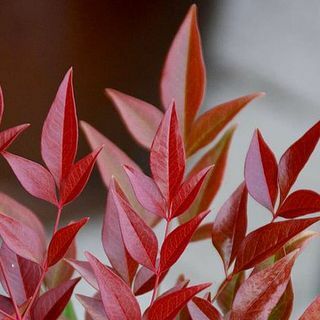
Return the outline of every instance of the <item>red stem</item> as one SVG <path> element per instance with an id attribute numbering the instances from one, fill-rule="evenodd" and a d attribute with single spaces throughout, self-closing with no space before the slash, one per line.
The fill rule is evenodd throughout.
<path id="1" fill-rule="evenodd" d="M 12 316 L 8 314 L 4 311 L 0 309 L 0 314 L 1 314 L 7 318 L 14 320 L 15 320 L 17 319 Z"/>
<path id="2" fill-rule="evenodd" d="M 16 315 L 18 320 L 21 320 L 21 317 L 19 309 L 17 305 L 13 294 L 12 289 L 9 283 L 7 276 L 7 274 L 4 267 L 3 266 L 1 259 L 0 261 L 0 265 L 4 278 L 9 294 L 13 304 Z"/>
<path id="3" fill-rule="evenodd" d="M 59 205 L 58 210 L 56 217 L 56 221 L 55 222 L 53 234 L 55 234 L 58 229 L 61 216 L 62 211 L 62 207 L 63 206 Z"/>

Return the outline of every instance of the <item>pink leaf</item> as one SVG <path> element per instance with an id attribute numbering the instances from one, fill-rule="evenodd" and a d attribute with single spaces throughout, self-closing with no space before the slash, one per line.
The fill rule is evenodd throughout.
<path id="1" fill-rule="evenodd" d="M 306 132 L 303 136 L 290 146 L 282 156 L 279 162 L 279 183 L 281 199 L 281 203 L 284 200 L 298 176 L 300 172 L 303 168 L 308 160 L 319 140 L 320 136 L 320 122 L 317 122 L 313 127 Z"/>
<path id="2" fill-rule="evenodd" d="M 133 295 L 130 288 L 120 277 L 115 274 L 89 253 L 86 253 L 88 259 L 95 273 L 98 283 L 100 290 L 102 301 L 104 306 L 105 312 L 109 320 L 129 319 L 132 320 L 141 320 L 141 313 L 139 305 L 136 299 Z"/>
<path id="3" fill-rule="evenodd" d="M 62 228 L 56 232 L 53 236 L 51 240 L 48 248 L 47 261 L 47 265 L 48 267 L 52 266 L 56 263 L 63 258 L 80 229 L 88 222 L 89 218 L 83 218 L 77 222 L 69 224 L 68 226 Z"/>
<path id="4" fill-rule="evenodd" d="M 94 297 L 88 297 L 83 295 L 77 294 L 76 296 L 78 300 L 82 305 L 93 320 L 108 320 L 108 319 L 104 310 L 104 307 L 101 299 L 98 299 Z"/>
<path id="5" fill-rule="evenodd" d="M 115 177 L 128 198 L 130 202 L 135 209 L 149 225 L 154 225 L 157 217 L 151 215 L 143 209 L 136 199 L 129 180 L 123 168 L 125 164 L 137 170 L 141 170 L 138 165 L 113 143 L 90 125 L 82 121 L 81 127 L 93 151 L 103 145 L 105 145 L 97 160 L 97 164 L 102 178 L 105 185 L 109 187 L 112 175 Z"/>
<path id="6" fill-rule="evenodd" d="M 237 254 L 240 245 L 244 238 L 245 238 L 247 226 L 247 192 L 245 184 L 243 182 L 225 203 L 219 211 L 213 224 L 212 231 L 212 240 L 222 259 L 224 264 L 225 271 L 227 271 Z"/>
<path id="7" fill-rule="evenodd" d="M 4 103 L 3 92 L 1 86 L 0 87 L 0 124 L 1 124 L 4 111 Z"/>
<path id="8" fill-rule="evenodd" d="M 71 167 L 69 173 L 65 179 L 61 183 L 61 203 L 64 205 L 70 202 L 76 198 L 82 191 L 87 183 L 87 182 L 92 171 L 94 165 L 98 156 L 102 149 L 102 147 L 86 156 Z"/>
<path id="9" fill-rule="evenodd" d="M 268 209 L 273 212 L 274 207 L 278 192 L 277 179 L 277 163 L 274 155 L 264 140 L 259 130 L 256 130 L 254 134 L 246 157 L 245 166 L 245 179 L 248 190 L 250 194 L 255 200 Z"/>
<path id="10" fill-rule="evenodd" d="M 122 278 L 125 282 L 131 285 L 132 281 L 137 269 L 138 265 L 131 257 L 128 252 L 123 241 L 120 227 L 118 214 L 118 210 L 114 201 L 113 196 L 111 191 L 109 189 L 107 200 L 106 207 L 103 224 L 102 235 L 102 242 L 104 250 L 111 264 L 116 271 Z"/>
<path id="11" fill-rule="evenodd" d="M 317 296 L 314 301 L 310 304 L 303 314 L 299 319 L 300 320 L 318 320 L 320 312 L 320 296 Z"/>
<path id="12" fill-rule="evenodd" d="M 147 311 L 147 320 L 173 320 L 179 312 L 188 302 L 191 299 L 198 293 L 203 290 L 209 287 L 211 284 L 205 283 L 207 284 L 203 284 L 181 289 L 164 295 L 158 298 L 151 306 Z"/>
<path id="13" fill-rule="evenodd" d="M 205 299 L 197 297 L 195 297 L 187 304 L 188 310 L 189 312 L 192 320 L 221 320 L 223 319 L 219 312 L 210 302 Z"/>
<path id="14" fill-rule="evenodd" d="M 161 81 L 161 94 L 162 102 L 165 107 L 169 106 L 172 100 L 175 99 L 178 107 L 178 112 L 182 130 L 186 136 L 201 104 L 204 96 L 206 78 L 205 71 L 205 67 L 202 54 L 200 35 L 197 23 L 197 10 L 194 4 L 190 9 L 178 32 L 175 37 L 170 49 L 164 65 Z"/>
<path id="15" fill-rule="evenodd" d="M 238 252 L 234 270 L 234 274 L 242 270 L 250 268 L 261 262 L 276 252 L 291 239 L 308 227 L 320 220 L 320 218 L 310 218 L 308 219 L 303 219 L 283 221 L 270 223 L 248 234 L 241 245 Z"/>
<path id="16" fill-rule="evenodd" d="M 0 211 L 14 219 L 31 228 L 35 231 L 43 244 L 43 251 L 45 251 L 46 237 L 45 231 L 43 226 L 41 222 L 35 213 L 34 213 L 29 209 L 12 198 L 5 194 L 0 192 Z"/>
<path id="17" fill-rule="evenodd" d="M 172 201 L 170 212 L 170 219 L 178 216 L 184 213 L 192 204 L 198 194 L 203 183 L 207 175 L 213 167 L 210 166 L 193 175 L 184 182 L 179 189 L 177 193 L 174 197 Z"/>
<path id="18" fill-rule="evenodd" d="M 24 189 L 32 195 L 38 198 L 42 199 L 51 203 L 57 206 L 56 189 L 54 180 L 49 171 L 37 163 L 19 156 L 6 152 L 4 152 L 3 155 L 11 167 Z"/>
<path id="19" fill-rule="evenodd" d="M 0 213 L 0 234 L 3 240 L 10 249 L 15 253 L 24 258 L 32 261 L 36 263 L 41 264 L 43 260 L 44 254 L 44 247 L 42 242 L 37 232 L 32 229 L 28 226 L 24 224 L 19 221 Z"/>
<path id="20" fill-rule="evenodd" d="M 15 127 L 10 128 L 4 131 L 0 132 L 0 152 L 2 152 L 7 149 L 18 136 L 26 129 L 31 125 L 27 124 L 22 124 L 24 125 L 19 125 Z"/>
<path id="21" fill-rule="evenodd" d="M 69 69 L 64 78 L 59 88 L 43 126 L 41 142 L 41 153 L 43 159 L 53 176 L 58 186 L 60 186 L 61 181 L 68 175 L 76 155 L 78 140 L 78 128 L 72 81 L 72 69 Z"/>
<path id="22" fill-rule="evenodd" d="M 73 291 L 75 287 L 80 280 L 80 277 L 75 279 L 66 281 L 58 287 L 49 290 L 44 293 L 40 297 L 36 302 L 34 307 L 32 311 L 32 319 L 42 320 L 57 319 L 62 312 L 69 301 Z"/>
<path id="23" fill-rule="evenodd" d="M 186 150 L 187 156 L 189 157 L 197 151 L 212 142 L 229 122 L 246 106 L 253 100 L 264 95 L 264 93 L 258 92 L 229 101 L 221 104 L 207 111 L 198 117 L 193 124 L 188 139 Z"/>
<path id="24" fill-rule="evenodd" d="M 256 273 L 248 278 L 241 286 L 238 291 L 234 300 L 230 317 L 230 320 L 240 320 L 251 319 L 262 320 L 267 319 L 271 312 L 278 302 L 285 290 L 290 279 L 291 270 L 295 261 L 298 252 L 293 252 L 280 260 L 273 265 Z"/>
<path id="25" fill-rule="evenodd" d="M 106 89 L 106 93 L 112 100 L 115 106 L 127 128 L 132 135 L 139 144 L 146 148 L 150 149 L 153 140 L 156 132 L 163 116 L 162 112 L 152 105 L 139 99 L 133 97 L 125 94 L 113 89 Z"/>
<path id="26" fill-rule="evenodd" d="M 210 211 L 206 211 L 201 213 L 188 222 L 179 226 L 168 235 L 164 241 L 161 249 L 160 258 L 160 271 L 163 272 L 170 268 L 178 259 L 181 255 L 189 243 L 195 231 L 204 218 L 208 215 Z"/>
<path id="27" fill-rule="evenodd" d="M 277 212 L 277 216 L 281 216 L 285 218 L 294 218 L 308 214 L 313 213 L 320 211 L 320 195 L 312 190 L 298 190 L 289 195 L 284 201 L 281 205 Z"/>
<path id="28" fill-rule="evenodd" d="M 156 259 L 158 250 L 158 244 L 157 239 L 151 228 L 135 213 L 119 189 L 115 182 L 110 189 L 112 193 L 114 202 L 117 208 L 122 236 L 127 250 L 132 258 L 140 264 L 145 266 L 151 270 L 155 270 Z"/>
<path id="29" fill-rule="evenodd" d="M 166 217 L 166 204 L 162 195 L 159 189 L 153 180 L 140 171 L 134 169 L 126 165 L 124 168 L 128 176 L 137 199 L 144 208 L 152 213 L 161 217 Z"/>
<path id="30" fill-rule="evenodd" d="M 98 290 L 98 286 L 96 278 L 94 274 L 94 272 L 89 262 L 85 261 L 81 261 L 73 259 L 66 259 L 67 262 L 82 276 L 84 280 L 85 280 L 94 288 Z"/>
<path id="31" fill-rule="evenodd" d="M 174 102 L 166 112 L 154 139 L 150 153 L 150 164 L 153 177 L 163 195 L 168 202 L 170 202 L 180 186 L 183 178 L 185 167 L 185 159 L 183 143 L 179 130 L 178 119 Z"/>

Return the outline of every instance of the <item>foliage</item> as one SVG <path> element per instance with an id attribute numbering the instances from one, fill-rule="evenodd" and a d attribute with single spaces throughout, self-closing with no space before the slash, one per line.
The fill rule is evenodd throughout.
<path id="1" fill-rule="evenodd" d="M 70 299 L 80 277 L 73 278 L 73 270 L 77 271 L 96 291 L 93 297 L 76 295 L 86 312 L 86 319 L 133 320 L 201 320 L 290 319 L 294 298 L 291 274 L 294 263 L 308 241 L 319 234 L 306 229 L 319 221 L 320 217 L 305 217 L 320 210 L 320 195 L 311 190 L 290 191 L 320 139 L 320 121 L 285 151 L 279 162 L 263 138 L 259 130 L 255 131 L 246 157 L 244 173 L 245 179 L 219 210 L 213 222 L 203 223 L 204 219 L 211 221 L 209 208 L 222 183 L 229 147 L 235 127 L 230 127 L 220 134 L 238 112 L 262 93 L 253 93 L 219 105 L 198 116 L 205 89 L 205 70 L 196 15 L 196 7 L 192 6 L 178 32 L 168 53 L 160 83 L 163 112 L 151 104 L 112 89 L 106 90 L 132 135 L 140 145 L 150 150 L 150 163 L 151 177 L 145 174 L 138 165 L 110 141 L 87 123 L 80 123 L 94 151 L 80 160 L 75 161 L 78 142 L 78 126 L 72 80 L 72 69 L 68 71 L 61 84 L 43 126 L 41 141 L 41 153 L 45 166 L 8 152 L 8 147 L 28 125 L 17 126 L 0 133 L 0 153 L 5 158 L 25 190 L 32 195 L 57 207 L 56 220 L 51 238 L 47 243 L 43 226 L 34 213 L 5 194 L 0 194 L 0 235 L 3 241 L 0 250 L 0 281 L 6 294 L 0 296 L 0 319 L 37 320 L 76 319 Z M 87 251 L 85 261 L 77 260 L 75 237 L 88 221 L 87 217 L 60 227 L 60 219 L 64 207 L 80 195 L 88 180 L 96 160 L 104 182 L 109 190 L 102 232 L 102 242 L 110 267 Z M 191 241 L 210 240 L 221 257 L 225 273 L 225 279 L 218 288 L 210 288 L 210 282 L 192 285 L 182 276 L 170 290 L 160 293 L 160 285 Z M 271 212 L 270 222 L 247 234 L 247 207 L 248 195 Z M 318 296 L 302 315 L 301 320 L 319 319 L 320 303 Z M 207 145 L 206 153 L 186 173 L 187 160 Z M 140 307 L 136 296 L 151 294 L 149 306 L 144 311 Z M 157 223 L 164 224 L 163 239 L 161 243 L 152 229 Z M 4 110 L 3 97 L 0 91 L 0 121 Z M 176 220 L 180 224 L 171 230 Z M 208 146 L 218 137 L 218 142 Z"/>

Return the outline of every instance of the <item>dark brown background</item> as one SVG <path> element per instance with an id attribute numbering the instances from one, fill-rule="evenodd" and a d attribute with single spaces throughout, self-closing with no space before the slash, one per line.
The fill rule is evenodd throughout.
<path id="1" fill-rule="evenodd" d="M 133 142 L 103 91 L 104 87 L 112 87 L 159 105 L 158 88 L 162 65 L 169 46 L 192 1 L 46 1 L 35 0 L 31 1 L 0 1 L 0 82 L 4 92 L 5 104 L 5 113 L 1 129 L 25 122 L 33 124 L 18 140 L 10 150 L 40 162 L 40 134 L 42 125 L 63 75 L 71 65 L 74 69 L 74 83 L 76 100 L 79 118 L 87 121 L 115 142 L 142 166 L 146 166 L 146 153 Z M 26 194 L 19 185 L 4 160 L 0 158 L 0 190 L 15 196 L 38 211 L 51 211 L 50 207 Z M 88 199 L 100 202 L 105 192 L 96 172 L 89 186 L 96 191 L 87 191 L 76 204 L 88 207 Z M 202 35 L 206 37 L 206 22 L 210 19 L 214 19 L 215 8 L 213 0 L 197 1 Z M 81 133 L 80 142 L 80 155 L 89 150 Z"/>

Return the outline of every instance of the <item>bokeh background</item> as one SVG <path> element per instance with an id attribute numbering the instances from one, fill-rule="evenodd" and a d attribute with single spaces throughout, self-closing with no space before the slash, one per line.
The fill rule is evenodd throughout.
<path id="1" fill-rule="evenodd" d="M 143 167 L 147 169 L 147 153 L 133 142 L 108 99 L 104 96 L 103 89 L 110 86 L 159 106 L 159 79 L 165 56 L 170 44 L 192 1 L 177 0 L 163 1 L 158 0 L 42 1 L 38 0 L 18 1 L 0 1 L 0 82 L 4 91 L 6 108 L 2 128 L 29 121 L 33 125 L 21 136 L 10 151 L 40 161 L 40 136 L 42 124 L 64 74 L 71 65 L 74 69 L 74 85 L 79 118 L 85 120 L 102 132 L 124 150 Z M 320 4 L 318 0 L 301 1 L 203 0 L 195 2 L 199 9 L 199 23 L 202 36 L 208 80 L 206 100 L 202 111 L 220 102 L 255 91 L 266 91 L 267 97 L 251 104 L 237 119 L 239 127 L 232 145 L 224 184 L 212 208 L 212 220 L 220 205 L 243 179 L 243 163 L 253 130 L 258 126 L 278 157 L 291 143 L 320 118 Z M 105 260 L 99 240 L 106 191 L 96 171 L 82 196 L 65 210 L 64 221 L 85 216 L 91 216 L 90 226 L 79 237 L 79 251 L 90 250 Z M 193 281 L 213 281 L 214 289 L 223 276 L 221 264 L 211 244 L 193 244 L 164 284 L 163 288 L 171 286 L 182 269 Z M 319 240 L 315 240 L 305 251 L 293 271 L 296 296 L 296 302 L 293 319 L 298 316 L 315 295 L 319 293 Z M 30 196 L 22 189 L 5 162 L 0 158 L 0 189 L 36 211 L 49 230 L 54 216 L 54 208 Z M 320 153 L 318 148 L 296 185 L 320 191 Z M 249 207 L 250 229 L 270 220 L 267 211 L 250 200 Z M 82 134 L 80 141 L 80 156 L 89 150 Z M 76 292 L 90 292 L 83 282 Z M 82 308 L 76 303 L 78 315 L 82 315 Z"/>

